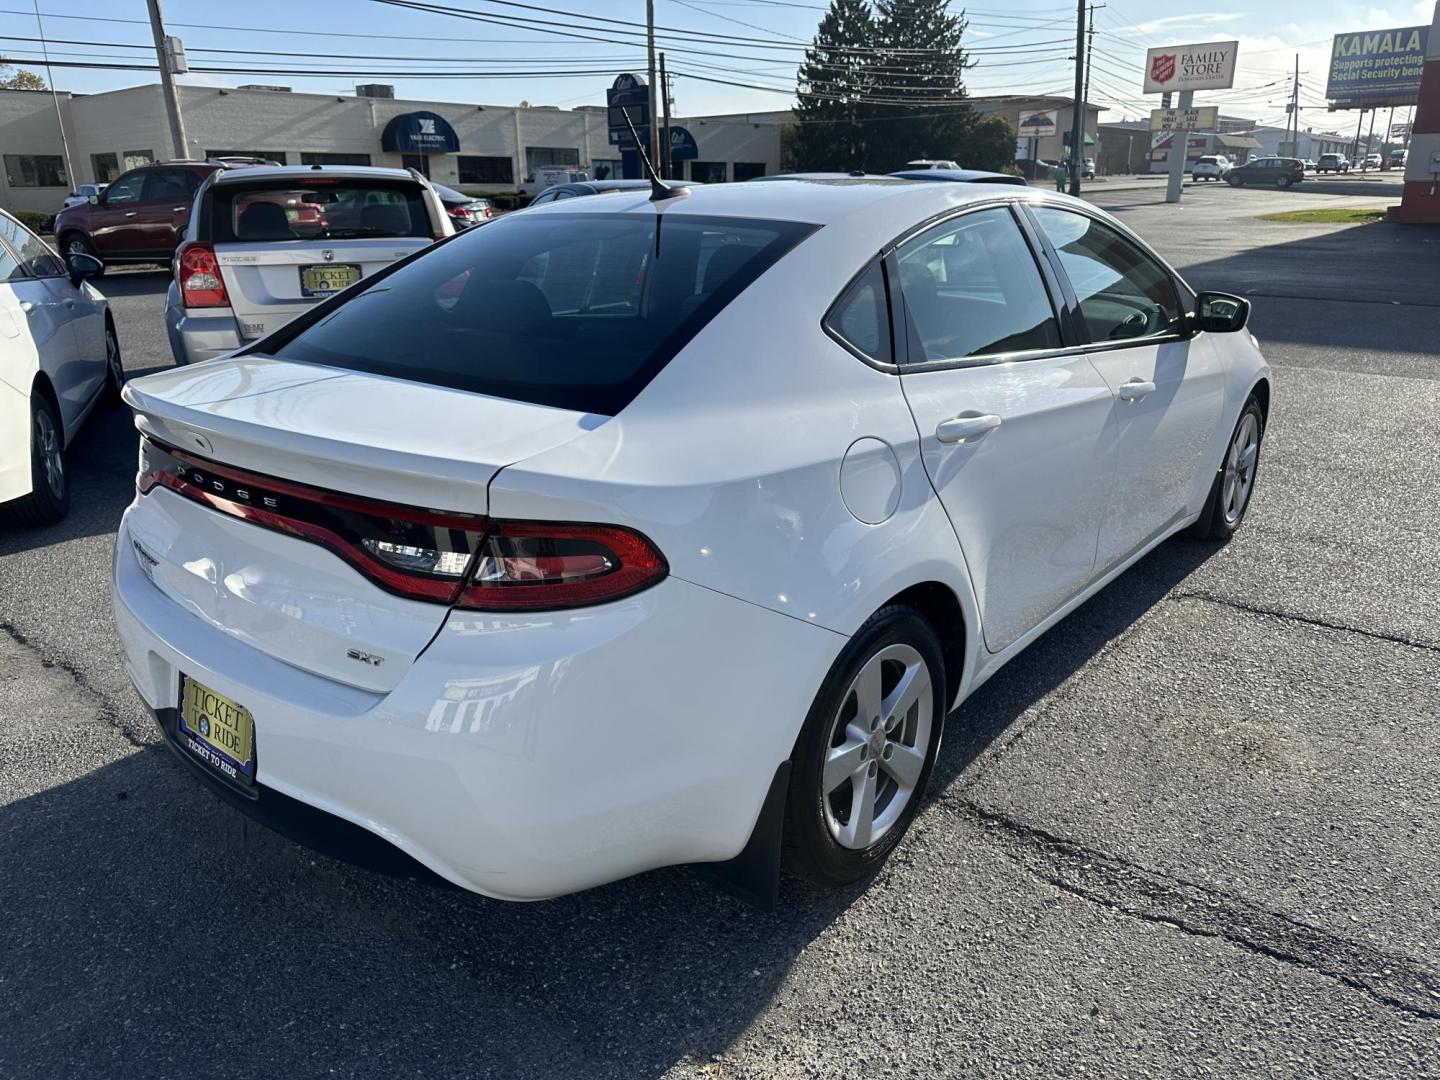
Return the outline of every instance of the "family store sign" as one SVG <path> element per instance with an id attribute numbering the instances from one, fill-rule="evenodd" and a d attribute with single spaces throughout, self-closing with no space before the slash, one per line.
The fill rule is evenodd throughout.
<path id="1" fill-rule="evenodd" d="M 1164 93 L 1174 91 L 1226 89 L 1234 85 L 1238 41 L 1227 41 L 1192 45 L 1149 49 L 1147 54 L 1144 73 L 1143 93 Z"/>

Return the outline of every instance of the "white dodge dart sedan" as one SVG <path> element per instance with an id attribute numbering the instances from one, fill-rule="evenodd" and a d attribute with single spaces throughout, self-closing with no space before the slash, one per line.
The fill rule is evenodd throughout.
<path id="1" fill-rule="evenodd" d="M 1045 630 L 1166 538 L 1182 530 L 1223 541 L 1242 523 L 1253 489 L 1271 396 L 1269 372 L 1246 325 L 1246 300 L 1194 290 L 1122 224 L 1086 203 L 1016 187 L 842 179 L 630 193 L 539 208 L 451 238 L 382 271 L 232 356 L 131 381 L 124 392 L 143 436 L 136 497 L 118 530 L 113 605 L 130 677 L 181 759 L 236 807 L 317 848 L 401 873 L 428 873 L 495 898 L 547 898 L 669 864 L 708 863 L 739 892 L 771 899 L 779 868 L 834 886 L 872 873 L 902 839 L 922 801 L 948 712 Z"/>

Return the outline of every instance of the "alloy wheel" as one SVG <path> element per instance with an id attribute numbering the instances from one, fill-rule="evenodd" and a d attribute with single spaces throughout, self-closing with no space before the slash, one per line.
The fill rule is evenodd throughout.
<path id="1" fill-rule="evenodd" d="M 64 497 L 65 481 L 63 453 L 58 432 L 48 412 L 43 410 L 37 410 L 34 419 L 34 437 L 36 453 L 44 470 L 46 482 L 53 496 L 58 500 Z"/>
<path id="2" fill-rule="evenodd" d="M 107 328 L 105 333 L 106 355 L 108 372 L 111 382 L 117 392 L 124 384 L 123 369 L 118 344 L 113 330 Z"/>
<path id="3" fill-rule="evenodd" d="M 934 688 L 930 669 L 921 654 L 909 644 L 898 643 L 885 646 L 864 664 L 852 682 L 833 721 L 822 773 L 823 817 L 831 837 L 842 847 L 861 851 L 880 841 L 900 820 L 917 793 L 931 744 Z"/>
<path id="4" fill-rule="evenodd" d="M 1221 497 L 1221 503 L 1227 524 L 1234 526 L 1243 514 L 1253 488 L 1260 440 L 1259 424 L 1253 412 L 1247 412 L 1241 420 L 1227 455 Z"/>

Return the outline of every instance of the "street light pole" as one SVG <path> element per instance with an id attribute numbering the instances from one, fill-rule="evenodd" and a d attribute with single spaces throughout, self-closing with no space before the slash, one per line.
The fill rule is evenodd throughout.
<path id="1" fill-rule="evenodd" d="M 169 121 L 175 157 L 183 159 L 189 156 L 188 144 L 175 83 L 165 47 L 165 34 L 158 0 L 147 0 L 155 48 L 160 71 L 161 84 Z"/>
<path id="2" fill-rule="evenodd" d="M 79 181 L 73 170 L 69 145 L 57 92 L 54 86 L 53 74 L 49 60 L 48 51 L 38 0 L 34 0 L 34 8 L 45 65 L 47 80 L 51 94 L 60 134 L 65 164 L 67 182 L 73 191 Z"/>

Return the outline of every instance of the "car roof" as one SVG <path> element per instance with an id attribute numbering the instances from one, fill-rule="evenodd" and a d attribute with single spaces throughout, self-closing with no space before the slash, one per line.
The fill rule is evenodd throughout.
<path id="1" fill-rule="evenodd" d="M 218 170 L 213 181 L 217 184 L 242 182 L 246 183 L 266 179 L 299 179 L 312 178 L 318 175 L 354 179 L 414 180 L 414 175 L 406 169 L 366 166 L 305 166 L 248 166 Z"/>
<path id="2" fill-rule="evenodd" d="M 959 182 L 997 184 L 1008 184 L 1022 186 L 1026 184 L 1024 178 L 1007 174 L 979 170 L 957 169 L 914 169 L 890 173 L 892 177 L 930 182 Z"/>
<path id="3" fill-rule="evenodd" d="M 782 181 L 824 181 L 881 180 L 889 178 L 880 174 L 870 174 L 859 171 L 811 171 L 774 174 L 752 177 L 746 183 Z"/>
<path id="4" fill-rule="evenodd" d="M 1034 188 L 991 184 L 923 183 L 889 177 L 861 178 L 827 176 L 819 179 L 793 175 L 784 183 L 733 183 L 689 187 L 689 194 L 654 203 L 642 190 L 606 199 L 578 199 L 547 203 L 533 208 L 537 214 L 594 213 L 653 213 L 658 208 L 668 213 L 805 222 L 822 225 L 839 221 L 870 208 L 883 206 L 896 212 L 894 216 L 917 222 L 965 203 L 1035 196 Z"/>

